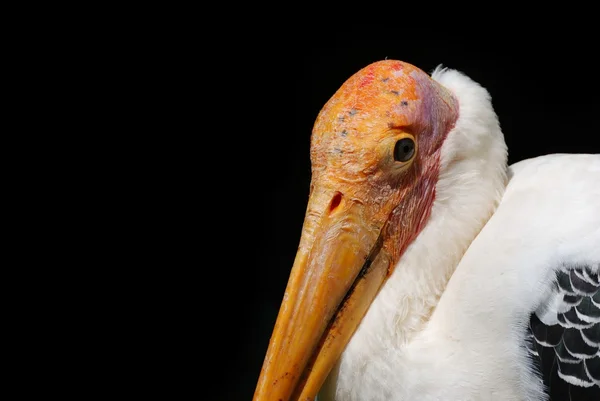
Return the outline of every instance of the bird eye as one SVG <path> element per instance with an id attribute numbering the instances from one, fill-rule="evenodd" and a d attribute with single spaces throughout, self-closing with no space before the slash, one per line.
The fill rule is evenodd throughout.
<path id="1" fill-rule="evenodd" d="M 412 138 L 402 138 L 396 142 L 394 150 L 394 157 L 396 161 L 402 162 L 406 162 L 412 159 L 415 153 L 415 144 Z"/>

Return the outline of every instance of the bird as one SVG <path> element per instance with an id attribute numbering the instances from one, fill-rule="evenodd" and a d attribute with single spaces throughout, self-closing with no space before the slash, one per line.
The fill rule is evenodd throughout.
<path id="1" fill-rule="evenodd" d="M 439 65 L 430 74 L 405 61 L 387 59 L 370 63 L 348 78 L 325 104 L 315 120 L 310 143 L 311 181 L 300 241 L 254 393 L 253 401 L 328 400 L 346 401 L 591 400 L 600 400 L 600 154 L 545 154 L 509 165 L 505 139 L 488 90 L 459 70 Z M 556 128 L 569 137 L 568 127 Z"/>

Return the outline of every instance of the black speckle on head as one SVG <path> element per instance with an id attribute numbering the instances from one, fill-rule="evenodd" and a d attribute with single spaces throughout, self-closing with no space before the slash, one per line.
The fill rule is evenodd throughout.
<path id="1" fill-rule="evenodd" d="M 384 78 L 380 81 L 385 82 L 386 82 L 390 79 L 386 77 L 387 78 Z"/>
<path id="2" fill-rule="evenodd" d="M 394 90 L 390 92 L 397 96 L 400 94 L 399 91 L 397 91 Z"/>
<path id="3" fill-rule="evenodd" d="M 334 148 L 334 153 L 338 154 L 342 154 L 343 152 L 343 150 L 339 148 Z"/>
<path id="4" fill-rule="evenodd" d="M 345 118 L 345 116 L 341 116 L 337 119 L 341 122 L 344 122 Z"/>
<path id="5" fill-rule="evenodd" d="M 352 109 L 347 113 L 351 116 L 354 116 L 357 112 L 357 110 L 353 108 L 354 109 Z"/>
<path id="6" fill-rule="evenodd" d="M 401 102 L 402 107 L 403 106 L 407 106 L 408 104 L 409 103 L 405 100 Z"/>
<path id="7" fill-rule="evenodd" d="M 342 136 L 345 137 L 348 135 L 348 132 L 345 130 L 344 129 L 341 133 Z"/>

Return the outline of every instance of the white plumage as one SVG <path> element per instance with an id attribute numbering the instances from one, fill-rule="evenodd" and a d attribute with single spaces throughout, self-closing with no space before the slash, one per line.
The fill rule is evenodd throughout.
<path id="1" fill-rule="evenodd" d="M 597 279 L 600 267 L 600 154 L 565 155 L 549 155 L 523 161 L 506 168 L 506 146 L 487 91 L 469 78 L 454 70 L 437 69 L 431 76 L 453 92 L 459 101 L 461 113 L 456 125 L 443 145 L 441 167 L 431 218 L 419 236 L 409 247 L 374 301 L 319 395 L 319 400 L 506 400 L 545 400 L 547 391 L 527 350 L 527 329 L 531 314 L 537 310 L 546 323 L 557 323 L 556 314 L 562 300 L 553 295 L 557 272 L 583 266 Z M 572 384 L 579 384 L 576 378 L 567 378 Z"/>

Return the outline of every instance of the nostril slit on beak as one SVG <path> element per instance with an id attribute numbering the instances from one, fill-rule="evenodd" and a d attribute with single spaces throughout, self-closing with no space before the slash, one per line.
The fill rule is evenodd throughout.
<path id="1" fill-rule="evenodd" d="M 329 213 L 332 213 L 340 204 L 342 200 L 342 195 L 340 192 L 336 192 L 333 198 L 332 199 L 329 210 Z"/>

